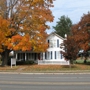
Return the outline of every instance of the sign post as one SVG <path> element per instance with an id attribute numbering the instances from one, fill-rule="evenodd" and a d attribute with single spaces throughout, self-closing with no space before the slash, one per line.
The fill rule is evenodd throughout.
<path id="1" fill-rule="evenodd" d="M 11 69 L 13 64 L 14 65 L 16 66 L 16 58 L 11 58 Z"/>

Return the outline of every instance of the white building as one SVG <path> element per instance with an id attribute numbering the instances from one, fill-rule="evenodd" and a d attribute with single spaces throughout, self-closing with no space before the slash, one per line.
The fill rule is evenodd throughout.
<path id="1" fill-rule="evenodd" d="M 61 51 L 62 51 L 64 50 L 60 48 L 60 44 L 63 42 L 64 38 L 63 38 L 57 34 L 55 33 L 51 33 L 47 38 L 47 40 L 46 40 L 49 44 L 49 46 L 47 50 L 47 52 L 40 53 L 36 53 L 31 51 L 21 52 L 23 51 L 17 51 L 16 54 L 16 59 L 20 61 L 22 60 L 26 60 L 24 61 L 29 60 L 33 60 L 39 64 L 37 65 L 46 65 L 50 64 L 65 65 L 69 65 L 69 61 L 66 61 L 63 56 L 60 52 Z"/>
<path id="2" fill-rule="evenodd" d="M 42 58 L 39 60 L 38 59 L 38 63 L 39 65 L 44 64 L 51 64 L 64 65 L 69 65 L 69 61 L 66 61 L 61 53 L 61 51 L 63 51 L 62 47 L 61 49 L 60 47 L 61 43 L 63 43 L 64 38 L 63 38 L 57 34 L 56 33 L 52 33 L 48 36 L 47 41 L 49 44 L 49 48 L 48 46 L 47 52 L 41 53 L 40 57 Z"/>

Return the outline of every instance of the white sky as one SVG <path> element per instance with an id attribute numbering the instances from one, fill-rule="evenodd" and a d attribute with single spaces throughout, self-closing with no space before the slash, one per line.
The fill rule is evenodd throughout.
<path id="1" fill-rule="evenodd" d="M 57 18 L 59 18 L 63 15 L 67 16 L 71 19 L 73 24 L 78 23 L 83 15 L 83 14 L 87 14 L 88 12 L 89 10 L 90 12 L 90 0 L 57 0 L 55 1 L 54 2 L 54 7 L 52 8 L 51 9 L 54 16 L 54 21 L 52 23 L 48 23 L 49 26 L 50 24 L 51 29 L 46 31 L 48 32 L 46 33 L 51 33 L 53 30 L 52 26 L 56 26 L 56 22 L 60 19 Z"/>

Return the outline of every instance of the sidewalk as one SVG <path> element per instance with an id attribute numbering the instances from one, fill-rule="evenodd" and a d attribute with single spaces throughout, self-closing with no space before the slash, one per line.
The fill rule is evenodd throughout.
<path id="1" fill-rule="evenodd" d="M 20 70 L 16 70 L 18 71 L 0 71 L 0 74 L 90 74 L 90 70 L 79 70 L 71 71 L 73 70 L 65 71 L 55 71 L 57 72 L 54 71 L 50 71 L 46 72 L 48 71 L 44 72 L 46 71 L 37 72 L 33 72 L 25 71 L 27 72 Z"/>

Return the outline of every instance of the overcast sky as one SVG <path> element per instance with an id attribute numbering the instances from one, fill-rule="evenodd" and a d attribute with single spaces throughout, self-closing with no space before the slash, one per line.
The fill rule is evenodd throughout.
<path id="1" fill-rule="evenodd" d="M 48 23 L 49 26 L 50 24 L 51 29 L 47 31 L 47 33 L 51 33 L 53 30 L 52 26 L 55 26 L 57 21 L 60 20 L 57 18 L 59 18 L 63 15 L 67 16 L 71 19 L 73 24 L 78 23 L 83 15 L 83 14 L 87 14 L 88 12 L 89 10 L 90 12 L 90 0 L 58 0 L 54 1 L 54 7 L 52 8 L 51 9 L 54 16 L 54 21 L 52 23 Z"/>

